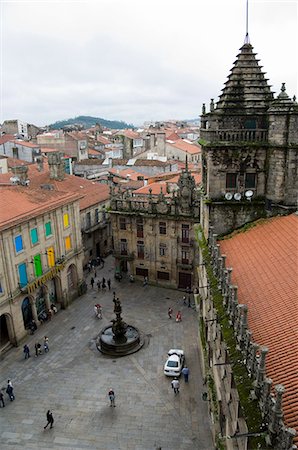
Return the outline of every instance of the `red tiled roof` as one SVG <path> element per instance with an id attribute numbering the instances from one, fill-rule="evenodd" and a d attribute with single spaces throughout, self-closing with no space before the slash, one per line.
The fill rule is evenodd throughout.
<path id="1" fill-rule="evenodd" d="M 132 130 L 128 130 L 129 129 L 125 130 L 121 130 L 121 132 L 117 133 L 123 135 L 131 139 L 140 139 L 140 135 L 136 132 Z"/>
<path id="2" fill-rule="evenodd" d="M 4 135 L 0 137 L 0 145 L 5 143 L 9 141 L 14 139 L 14 136 L 10 134 L 4 134 Z"/>
<path id="3" fill-rule="evenodd" d="M 158 182 L 152 183 L 146 186 L 144 186 L 134 191 L 134 194 L 142 194 L 142 195 L 151 193 L 148 191 L 151 190 L 152 195 L 157 195 L 161 193 L 161 188 L 163 193 L 165 196 L 169 196 L 172 194 L 167 193 L 167 183 L 164 181 L 160 181 L 162 182 Z"/>
<path id="4" fill-rule="evenodd" d="M 294 442 L 298 445 L 298 283 L 298 217 L 295 213 L 285 217 L 277 217 L 267 220 L 259 221 L 256 226 L 245 232 L 237 234 L 229 239 L 220 241 L 221 253 L 227 255 L 227 267 L 233 267 L 232 278 L 232 283 L 238 285 L 239 303 L 248 305 L 248 325 L 253 334 L 254 341 L 259 345 L 268 347 L 269 351 L 266 360 L 266 375 L 272 379 L 274 385 L 283 384 L 286 389 L 283 399 L 283 405 L 284 419 L 287 427 L 296 428 L 297 434 Z"/>
<path id="5" fill-rule="evenodd" d="M 199 145 L 192 143 L 186 142 L 185 140 L 181 139 L 180 139 L 172 143 L 167 142 L 167 144 L 172 146 L 173 147 L 183 151 L 190 154 L 196 154 L 201 153 L 201 148 Z"/>
<path id="6" fill-rule="evenodd" d="M 40 146 L 27 141 L 25 141 L 17 139 L 14 139 L 10 141 L 18 145 L 20 145 L 25 147 L 34 148 L 40 148 Z"/>
<path id="7" fill-rule="evenodd" d="M 117 170 L 116 168 L 113 168 L 108 171 L 111 173 L 115 176 L 121 178 L 130 178 L 131 180 L 138 181 L 138 177 L 142 176 L 143 178 L 144 176 L 145 175 L 139 172 L 138 172 L 131 168 L 129 168 L 121 170 Z"/>
<path id="8" fill-rule="evenodd" d="M 81 197 L 80 202 L 80 210 L 82 210 L 109 199 L 109 187 L 105 184 L 96 183 L 96 182 L 72 175 L 65 174 L 65 177 L 63 181 L 58 181 L 50 179 L 48 167 L 44 165 L 44 171 L 39 172 L 36 166 L 31 166 L 28 171 L 28 175 L 30 180 L 30 186 L 34 187 L 38 187 L 42 184 L 52 184 L 55 190 L 62 192 L 68 192 L 79 193 Z"/>
<path id="9" fill-rule="evenodd" d="M 17 224 L 28 220 L 33 217 L 36 217 L 48 211 L 54 210 L 60 206 L 79 199 L 81 193 L 51 191 L 29 186 L 27 187 L 17 185 L 13 186 L 0 186 L 0 230 L 5 230 Z"/>
<path id="10" fill-rule="evenodd" d="M 105 145 L 113 143 L 109 140 L 109 139 L 104 136 L 97 136 L 96 141 L 101 143 Z"/>

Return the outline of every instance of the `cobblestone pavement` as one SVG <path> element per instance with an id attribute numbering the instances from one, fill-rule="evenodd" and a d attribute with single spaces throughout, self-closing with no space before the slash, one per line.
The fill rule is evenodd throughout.
<path id="1" fill-rule="evenodd" d="M 2 450 L 70 449 L 131 450 L 213 450 L 207 402 L 202 401 L 203 387 L 197 345 L 197 320 L 195 311 L 181 304 L 182 292 L 150 286 L 143 287 L 139 282 L 131 283 L 123 279 L 120 283 L 113 279 L 113 258 L 109 257 L 104 268 L 97 271 L 97 276 L 112 279 L 112 289 L 103 293 L 91 288 L 88 275 L 88 293 L 73 302 L 68 309 L 59 311 L 51 321 L 39 327 L 36 333 L 25 341 L 30 347 L 31 357 L 25 361 L 21 346 L 8 351 L 1 362 L 0 387 L 6 387 L 7 379 L 12 379 L 16 400 L 10 403 L 5 393 L 6 408 L 0 408 L 0 446 Z M 149 344 L 133 355 L 115 359 L 104 356 L 95 348 L 95 339 L 101 328 L 109 323 L 114 316 L 112 299 L 114 290 L 122 302 L 123 317 L 126 322 L 135 325 L 149 337 Z M 190 370 L 190 381 L 186 385 L 181 378 L 180 394 L 175 397 L 170 385 L 171 379 L 164 376 L 163 367 L 169 348 L 185 349 L 187 364 Z M 35 358 L 34 353 L 34 342 L 42 342 L 45 334 L 49 337 L 50 352 Z M 175 310 L 182 309 L 182 323 L 177 323 L 166 316 L 169 305 Z M 53 429 L 44 430 L 47 409 L 52 409 L 55 421 Z M 111 386 L 116 393 L 116 408 L 110 408 L 107 393 Z M 99 320 L 94 317 L 93 307 L 98 301 L 103 307 L 103 319 Z"/>

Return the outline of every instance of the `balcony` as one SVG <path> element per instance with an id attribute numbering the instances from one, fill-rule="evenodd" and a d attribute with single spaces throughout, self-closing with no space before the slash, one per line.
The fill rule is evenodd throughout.
<path id="1" fill-rule="evenodd" d="M 231 143 L 244 142 L 268 142 L 268 131 L 265 129 L 222 129 L 218 130 L 204 129 L 200 129 L 200 138 L 205 141 L 212 143 L 213 142 L 227 142 Z"/>
<path id="2" fill-rule="evenodd" d="M 176 262 L 177 267 L 184 270 L 192 270 L 193 268 L 193 263 L 188 259 L 177 259 Z"/>
<path id="3" fill-rule="evenodd" d="M 109 221 L 105 220 L 104 221 L 89 223 L 82 227 L 81 229 L 82 233 L 83 233 L 87 234 L 92 232 L 96 230 L 105 228 L 107 226 L 108 222 Z"/>
<path id="4" fill-rule="evenodd" d="M 116 259 L 121 260 L 131 261 L 135 259 L 135 257 L 134 252 L 130 252 L 122 250 L 121 252 L 118 248 L 118 250 L 115 249 L 113 252 L 113 255 Z"/>
<path id="5" fill-rule="evenodd" d="M 191 237 L 191 239 L 187 237 L 182 237 L 178 236 L 177 238 L 177 242 L 179 245 L 179 243 L 186 246 L 192 246 L 194 243 L 194 241 Z"/>

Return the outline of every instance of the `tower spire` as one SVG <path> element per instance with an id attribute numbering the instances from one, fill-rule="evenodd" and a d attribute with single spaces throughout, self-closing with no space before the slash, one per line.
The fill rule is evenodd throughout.
<path id="1" fill-rule="evenodd" d="M 248 0 L 246 0 L 246 33 L 245 37 L 244 44 L 249 44 L 250 42 L 248 31 Z"/>

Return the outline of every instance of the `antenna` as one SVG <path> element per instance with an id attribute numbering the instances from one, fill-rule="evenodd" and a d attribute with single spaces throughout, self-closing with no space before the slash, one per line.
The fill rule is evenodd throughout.
<path id="1" fill-rule="evenodd" d="M 228 192 L 225 194 L 225 199 L 227 200 L 231 200 L 233 198 L 233 194 Z"/>
<path id="2" fill-rule="evenodd" d="M 241 200 L 241 194 L 239 193 L 235 193 L 234 195 L 234 199 L 238 201 Z"/>
<path id="3" fill-rule="evenodd" d="M 251 199 L 254 193 L 252 190 L 247 190 L 249 191 L 246 191 L 244 195 L 245 195 L 245 196 L 248 200 L 252 200 Z"/>
<path id="4" fill-rule="evenodd" d="M 246 33 L 244 42 L 245 44 L 249 44 L 250 42 L 248 31 L 248 0 L 246 0 Z"/>

